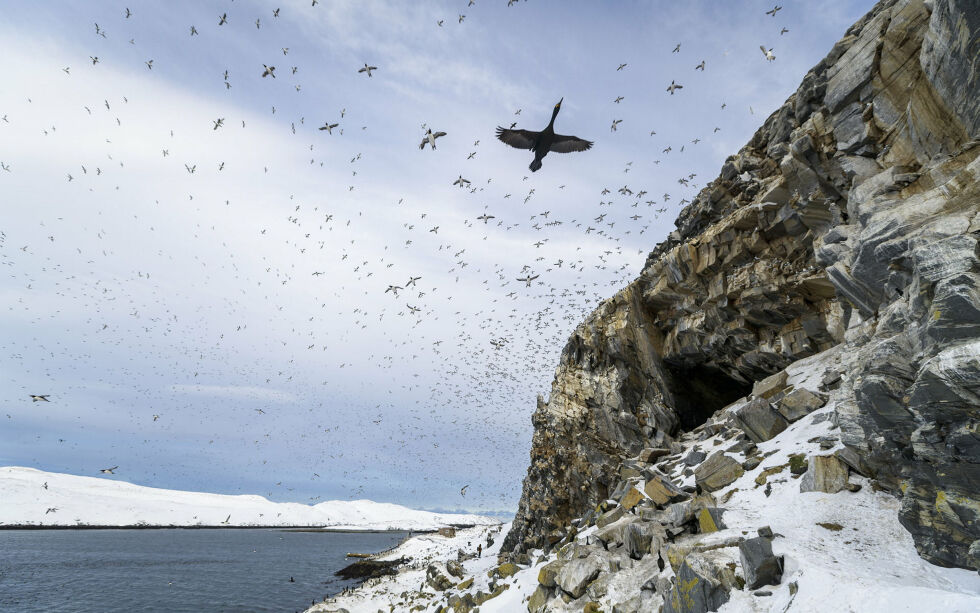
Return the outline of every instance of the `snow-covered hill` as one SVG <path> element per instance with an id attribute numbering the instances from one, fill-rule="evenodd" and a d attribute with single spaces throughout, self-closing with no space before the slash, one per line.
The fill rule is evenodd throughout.
<path id="1" fill-rule="evenodd" d="M 326 501 L 313 506 L 296 503 L 276 503 L 256 495 L 227 495 L 159 489 L 106 479 L 47 472 L 25 467 L 0 467 L 0 525 L 91 526 L 311 526 L 341 529 L 381 530 L 386 529 L 417 530 L 436 529 L 443 526 L 465 524 L 490 525 L 500 523 L 491 518 L 466 514 L 444 514 L 410 509 L 399 505 L 362 500 L 350 501 Z"/>

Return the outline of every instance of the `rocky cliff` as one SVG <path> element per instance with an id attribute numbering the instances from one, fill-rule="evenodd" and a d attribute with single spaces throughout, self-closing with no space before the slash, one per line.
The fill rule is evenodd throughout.
<path id="1" fill-rule="evenodd" d="M 755 388 L 755 398 L 767 398 L 767 379 L 802 359 L 840 345 L 839 362 L 825 374 L 824 390 L 833 390 L 841 447 L 834 456 L 901 500 L 900 522 L 913 535 L 919 555 L 938 565 L 980 568 L 980 183 L 980 4 L 966 0 L 884 0 L 853 27 L 805 77 L 798 91 L 777 110 L 676 220 L 677 230 L 651 253 L 639 278 L 604 304 L 576 329 L 561 355 L 548 403 L 539 398 L 529 467 L 518 513 L 503 548 L 518 562 L 534 549 L 548 549 L 567 537 L 574 520 L 593 512 L 638 472 L 631 456 L 647 461 L 681 450 L 677 439 Z M 770 438 L 791 420 L 765 401 L 732 420 L 753 440 Z"/>

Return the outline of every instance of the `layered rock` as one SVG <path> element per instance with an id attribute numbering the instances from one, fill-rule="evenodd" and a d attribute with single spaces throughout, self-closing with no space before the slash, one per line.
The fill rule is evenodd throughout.
<path id="1" fill-rule="evenodd" d="M 963 0 L 882 0 L 805 77 L 800 87 L 678 217 L 677 230 L 651 253 L 639 278 L 596 310 L 574 333 L 563 351 L 548 403 L 539 400 L 529 468 L 518 513 L 503 548 L 518 557 L 534 548 L 551 546 L 570 524 L 605 500 L 628 468 L 620 462 L 648 447 L 668 449 L 679 430 L 692 428 L 762 380 L 799 359 L 844 342 L 849 363 L 837 393 L 837 417 L 847 449 L 838 455 L 852 467 L 903 498 L 901 520 L 913 535 L 921 555 L 936 563 L 974 568 L 980 565 L 980 381 L 980 270 L 977 243 L 980 232 L 980 80 L 975 65 L 980 52 L 980 8 Z M 816 397 L 775 398 L 776 385 L 757 384 L 756 405 L 744 417 L 761 441 L 824 399 Z"/>

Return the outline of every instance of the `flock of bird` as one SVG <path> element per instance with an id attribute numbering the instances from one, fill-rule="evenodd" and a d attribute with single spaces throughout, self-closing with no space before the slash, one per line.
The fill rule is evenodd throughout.
<path id="1" fill-rule="evenodd" d="M 650 176 L 666 156 L 677 156 L 706 136 L 656 145 L 641 181 L 654 181 L 659 190 L 626 182 L 634 162 L 625 160 L 609 184 L 592 194 L 574 193 L 566 184 L 580 183 L 557 158 L 539 175 L 490 176 L 479 166 L 480 140 L 493 132 L 470 133 L 463 127 L 420 125 L 423 163 L 447 168 L 444 187 L 456 188 L 470 208 L 460 213 L 392 200 L 374 217 L 365 201 L 384 198 L 371 192 L 370 152 L 357 141 L 371 134 L 372 118 L 353 109 L 361 125 L 354 124 L 346 109 L 311 123 L 287 101 L 271 106 L 271 120 L 301 139 L 312 168 L 335 165 L 351 176 L 340 203 L 283 197 L 281 226 L 253 228 L 255 240 L 279 239 L 292 260 L 279 262 L 260 254 L 263 269 L 246 274 L 240 254 L 226 253 L 221 261 L 197 261 L 208 279 L 229 276 L 235 295 L 216 295 L 205 287 L 180 288 L 162 255 L 150 282 L 150 272 L 120 273 L 109 246 L 100 255 L 77 247 L 94 284 L 66 272 L 57 293 L 85 310 L 85 321 L 72 333 L 90 343 L 110 344 L 138 354 L 154 349 L 168 367 L 152 366 L 154 380 L 182 379 L 164 391 L 150 384 L 135 384 L 127 395 L 128 432 L 166 428 L 143 439 L 157 443 L 184 434 L 208 457 L 215 440 L 234 439 L 246 465 L 262 471 L 268 451 L 286 437 L 305 450 L 302 479 L 317 482 L 324 467 L 341 466 L 327 475 L 353 498 L 377 493 L 392 480 L 415 478 L 427 483 L 410 491 L 421 500 L 434 487 L 466 495 L 473 474 L 486 468 L 463 458 L 472 446 L 505 448 L 500 453 L 514 463 L 498 485 L 494 476 L 472 481 L 482 508 L 512 506 L 526 460 L 533 392 L 547 387 L 560 348 L 572 329 L 601 301 L 634 278 L 645 254 L 704 183 L 694 171 L 667 179 Z M 522 108 L 496 129 L 496 145 L 531 151 L 530 172 L 538 172 L 547 153 L 586 152 L 605 143 L 554 132 L 564 98 L 557 94 L 550 121 L 541 131 L 518 128 Z M 228 415 L 174 391 L 202 393 L 217 387 L 230 353 L 254 351 L 240 362 L 249 416 Z M 44 244 L 13 245 L 15 237 L 0 232 L 0 263 L 13 270 L 35 255 L 34 268 L 15 277 L 31 289 L 63 271 L 57 255 L 44 255 Z M 50 389 L 25 389 L 22 398 L 68 410 L 89 385 L 119 389 L 120 378 L 141 379 L 138 360 L 111 376 Z M 125 161 L 113 157 L 112 136 L 99 143 L 105 158 L 65 169 L 68 183 L 83 183 L 96 198 L 120 190 L 97 181 L 126 171 Z M 181 25 L 196 42 L 240 21 L 271 32 L 288 13 L 279 7 L 257 17 L 234 5 L 208 24 Z M 305 67 L 257 63 L 252 78 L 259 84 L 283 83 L 299 94 Z M 4 347 L 29 371 L 50 371 L 50 362 L 61 362 L 66 371 L 86 369 L 84 354 L 58 361 L 50 344 L 44 344 L 39 366 L 9 344 Z M 112 117 L 121 140 L 132 95 L 85 106 L 80 118 Z M 126 478 L 124 443 L 117 449 L 79 452 L 92 462 L 120 463 L 96 472 Z M 98 71 L 119 58 L 96 44 L 113 36 L 97 22 L 87 67 Z M 183 149 L 183 178 L 226 173 L 226 159 L 206 166 Z M 198 182 L 187 205 L 233 209 L 232 198 L 220 198 Z M 318 486 L 293 479 L 270 481 L 267 495 L 285 499 Z M 366 88 L 385 83 L 385 63 L 349 67 Z M 371 224 L 395 225 L 399 241 L 376 245 L 362 238 Z M 487 252 L 516 252 L 519 240 L 532 256 L 519 267 L 488 261 Z M 200 129 L 217 135 L 249 129 L 229 112 Z M 587 216 L 535 204 L 579 201 L 599 196 Z M 195 240 L 225 244 L 214 224 L 187 224 Z M 313 427 L 299 434 L 287 432 L 284 411 L 300 411 Z M 159 147 L 157 162 L 165 165 L 180 149 L 172 130 Z M 315 284 L 315 299 L 303 304 L 290 303 L 285 293 Z M 303 53 L 301 41 L 279 42 L 276 54 L 290 59 Z M 446 159 L 448 147 L 471 142 L 464 159 Z M 140 59 L 146 71 L 176 70 L 158 59 Z M 694 74 L 711 73 L 710 62 L 697 56 L 689 65 Z M 675 75 L 665 93 L 683 97 L 684 78 Z M 182 331 L 193 330 L 198 340 L 167 347 Z M 219 90 L 233 96 L 230 68 L 222 73 Z M 261 328 L 286 331 L 272 348 Z M 460 13 L 452 26 L 473 27 L 476 20 Z M 773 47 L 763 46 L 759 64 L 775 61 Z M 531 176 L 557 178 L 557 187 L 529 182 Z M 123 25 L 140 20 L 140 12 L 125 8 Z M 608 67 L 611 73 L 630 74 L 628 61 Z M 149 289 L 155 300 L 127 289 L 132 283 Z M 145 230 L 137 214 L 130 213 L 134 235 Z M 330 162 L 318 151 L 345 146 Z M 218 331 L 207 318 L 217 310 L 224 326 Z M 611 134 L 626 128 L 622 118 L 612 119 Z M 369 408 L 358 392 L 370 391 L 376 401 Z M 17 167 L 4 159 L 0 179 Z M 270 164 L 248 172 L 270 177 Z M 662 52 L 685 54 L 680 42 Z M 358 389 L 347 383 L 356 377 L 368 378 Z M 240 426 L 234 437 L 223 430 L 231 423 Z M 179 419 L 196 423 L 190 435 Z M 64 78 L 81 78 L 66 65 Z M 49 240 L 71 240 L 69 230 Z M 417 270 L 404 267 L 405 262 L 425 263 Z M 410 141 L 398 155 L 413 155 Z M 55 126 L 43 126 L 44 137 L 56 132 Z M 124 34 L 137 54 L 137 38 Z M 580 114 L 567 120 L 582 128 Z M 610 100 L 622 109 L 624 95 Z M 316 388 L 299 383 L 317 378 Z M 541 119 L 540 108 L 526 114 Z M 765 13 L 775 18 L 780 5 Z M 40 316 L 31 325 L 48 325 Z"/>

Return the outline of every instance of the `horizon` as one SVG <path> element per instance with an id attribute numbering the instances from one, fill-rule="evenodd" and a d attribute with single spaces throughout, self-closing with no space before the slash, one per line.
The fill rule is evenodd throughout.
<path id="1" fill-rule="evenodd" d="M 12 2 L 0 30 L 0 49 L 8 59 L 7 87 L 0 92 L 0 186 L 8 196 L 0 237 L 1 291 L 5 294 L 0 463 L 88 477 L 118 464 L 113 479 L 161 489 L 261 495 L 275 502 L 366 499 L 417 508 L 514 515 L 528 463 L 535 395 L 547 396 L 561 350 L 572 331 L 596 306 L 637 277 L 650 250 L 671 232 L 682 201 L 692 199 L 874 2 L 785 3 L 777 17 L 764 14 L 773 4 L 754 0 L 744 6 L 639 2 L 610 9 L 584 2 L 443 2 L 422 4 L 285 1 L 137 3 L 88 4 L 77 0 L 43 4 Z M 590 151 L 548 155 L 537 173 L 527 169 L 533 155 L 507 147 L 493 136 L 497 125 L 540 130 L 561 98 L 555 130 L 596 142 Z M 448 134 L 419 152 L 424 125 Z M 263 65 L 276 65 L 276 78 L 262 78 Z M 767 62 L 758 45 L 773 48 L 776 60 Z M 357 71 L 366 61 L 379 68 L 370 76 Z M 471 181 L 469 190 L 453 186 L 458 175 Z M 664 89 L 674 80 L 685 86 L 671 95 Z M 518 278 L 540 275 L 530 288 Z M 540 36 L 543 26 L 565 36 Z"/>

